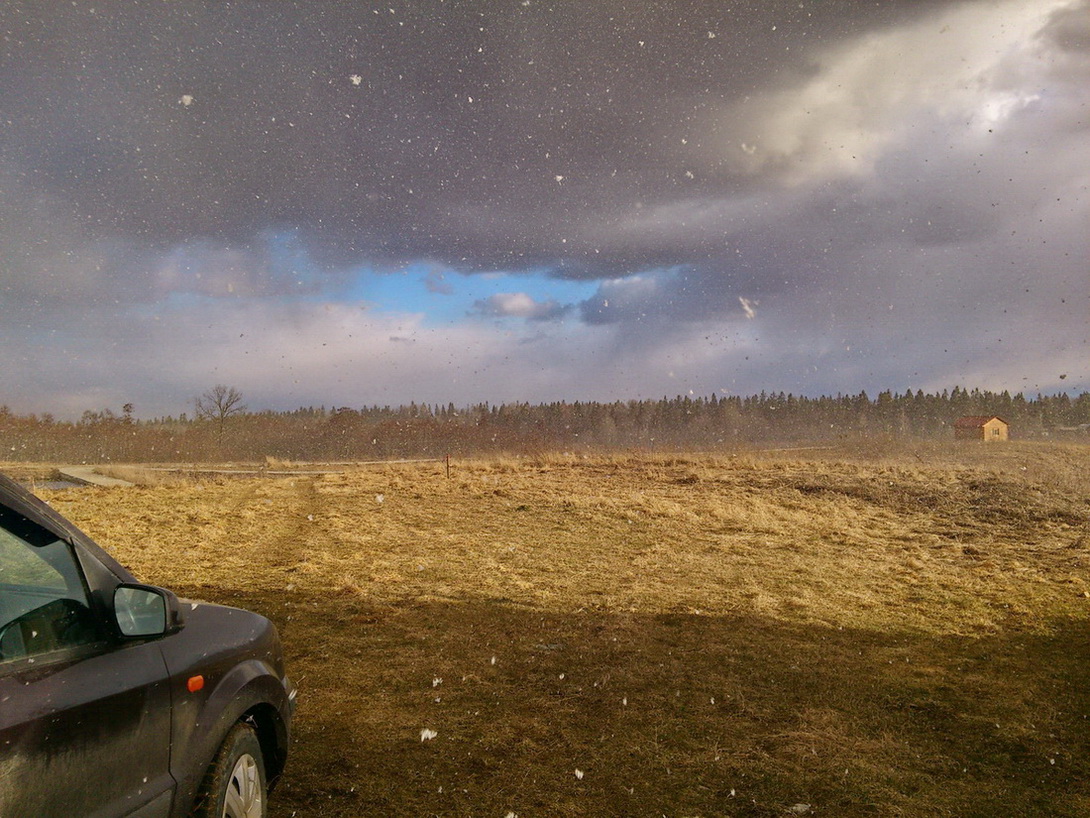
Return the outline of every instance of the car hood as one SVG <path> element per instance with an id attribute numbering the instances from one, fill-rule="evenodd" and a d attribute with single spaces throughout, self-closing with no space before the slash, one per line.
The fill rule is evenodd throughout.
<path id="1" fill-rule="evenodd" d="M 164 655 L 172 673 L 179 672 L 186 663 L 195 662 L 208 668 L 222 670 L 240 661 L 243 656 L 267 665 L 276 676 L 282 677 L 284 672 L 279 635 L 275 626 L 269 619 L 252 611 L 199 600 L 179 599 L 185 626 L 170 638 L 162 642 Z"/>

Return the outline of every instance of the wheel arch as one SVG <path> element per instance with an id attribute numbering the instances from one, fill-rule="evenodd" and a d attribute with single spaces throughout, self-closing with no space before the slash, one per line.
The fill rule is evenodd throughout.
<path id="1" fill-rule="evenodd" d="M 260 662 L 253 660 L 238 665 L 222 678 L 203 704 L 197 723 L 215 725 L 210 729 L 202 731 L 189 746 L 185 760 L 180 759 L 175 776 L 178 783 L 178 796 L 175 815 L 188 816 L 202 782 L 220 747 L 235 725 L 245 722 L 255 729 L 262 752 L 268 788 L 280 776 L 287 758 L 290 729 L 282 714 L 282 709 L 291 707 L 282 683 Z"/>
<path id="2" fill-rule="evenodd" d="M 289 735 L 283 719 L 278 709 L 266 701 L 253 706 L 243 714 L 240 720 L 250 724 L 254 728 L 261 746 L 265 769 L 268 789 L 271 792 L 283 771 L 287 760 Z"/>

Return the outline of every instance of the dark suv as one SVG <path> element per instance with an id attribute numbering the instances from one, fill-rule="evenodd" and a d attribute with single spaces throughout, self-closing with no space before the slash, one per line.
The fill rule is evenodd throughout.
<path id="1" fill-rule="evenodd" d="M 168 590 L 139 584 L 126 570 L 54 510 L 7 477 L 0 475 L 0 816 L 141 816 L 202 816 L 258 818 L 265 815 L 267 792 L 285 766 L 295 695 L 283 667 L 279 637 L 271 622 L 251 612 L 209 604 L 180 601 Z"/>

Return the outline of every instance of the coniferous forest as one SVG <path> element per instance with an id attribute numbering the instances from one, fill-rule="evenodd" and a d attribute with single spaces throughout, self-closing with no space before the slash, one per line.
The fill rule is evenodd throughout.
<path id="1" fill-rule="evenodd" d="M 78 421 L 60 421 L 49 415 L 19 415 L 0 405 L 0 434 L 6 445 L 5 460 L 44 462 L 201 462 L 271 458 L 307 461 L 351 461 L 556 451 L 648 450 L 653 451 L 712 451 L 758 446 L 787 446 L 845 442 L 860 437 L 895 437 L 922 440 L 953 440 L 953 422 L 964 415 L 997 415 L 1010 423 L 1012 439 L 1052 439 L 1090 442 L 1090 393 L 1027 396 L 957 388 L 937 394 L 916 392 L 843 395 L 812 398 L 777 392 L 748 396 L 690 396 L 632 401 L 481 404 L 465 407 L 420 404 L 359 408 L 302 408 L 292 411 L 240 411 L 222 419 L 186 415 L 139 420 L 131 403 L 114 410 L 86 411 Z"/>

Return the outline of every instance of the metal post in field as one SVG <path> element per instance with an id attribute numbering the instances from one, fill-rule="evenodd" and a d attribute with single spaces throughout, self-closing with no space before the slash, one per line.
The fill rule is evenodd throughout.
<path id="1" fill-rule="evenodd" d="M 445 456 L 446 476 L 449 480 L 450 477 L 450 457 L 449 453 Z"/>

